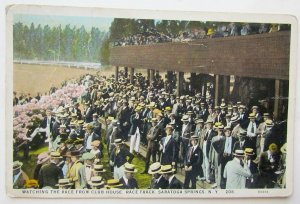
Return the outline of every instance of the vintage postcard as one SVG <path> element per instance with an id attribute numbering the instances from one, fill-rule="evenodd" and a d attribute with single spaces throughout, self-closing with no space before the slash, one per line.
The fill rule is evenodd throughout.
<path id="1" fill-rule="evenodd" d="M 7 194 L 12 197 L 46 198 L 178 198 L 287 197 L 293 193 L 293 152 L 296 64 L 296 50 L 297 22 L 294 17 L 285 15 L 245 14 L 160 11 L 21 5 L 12 5 L 7 7 L 6 123 L 6 174 Z"/>

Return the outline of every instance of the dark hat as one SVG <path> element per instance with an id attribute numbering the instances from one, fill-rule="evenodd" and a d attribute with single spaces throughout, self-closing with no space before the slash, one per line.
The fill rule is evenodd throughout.
<path id="1" fill-rule="evenodd" d="M 78 139 L 74 141 L 74 143 L 75 145 L 80 144 L 84 144 L 84 140 L 82 139 Z"/>
<path id="2" fill-rule="evenodd" d="M 80 156 L 80 151 L 71 151 L 71 156 Z"/>

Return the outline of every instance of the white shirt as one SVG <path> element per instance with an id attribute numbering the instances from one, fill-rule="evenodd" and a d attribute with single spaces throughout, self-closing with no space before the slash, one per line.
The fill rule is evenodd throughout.
<path id="1" fill-rule="evenodd" d="M 169 180 L 169 185 L 171 182 L 175 176 L 176 175 L 172 175 L 169 179 L 168 182 Z"/>
<path id="2" fill-rule="evenodd" d="M 184 137 L 184 133 L 186 128 L 187 128 L 187 124 L 183 124 L 182 127 L 182 137 Z"/>
<path id="3" fill-rule="evenodd" d="M 90 134 L 87 139 L 86 145 L 86 149 L 92 149 L 91 145 L 92 139 L 92 134 Z"/>
<path id="4" fill-rule="evenodd" d="M 247 135 L 250 137 L 255 137 L 256 135 L 256 128 L 257 130 L 255 122 L 250 121 L 248 126 L 247 129 Z M 254 131 L 252 133 L 252 126 L 253 128 Z"/>
<path id="5" fill-rule="evenodd" d="M 124 175 L 123 178 L 125 182 L 126 185 L 128 185 L 128 180 Z"/>
<path id="6" fill-rule="evenodd" d="M 89 167 L 85 166 L 85 168 L 86 180 L 89 181 L 91 180 L 92 170 L 91 166 Z"/>
<path id="7" fill-rule="evenodd" d="M 231 154 L 232 146 L 232 137 L 230 136 L 231 137 L 226 137 L 226 138 L 225 144 L 224 153 Z"/>

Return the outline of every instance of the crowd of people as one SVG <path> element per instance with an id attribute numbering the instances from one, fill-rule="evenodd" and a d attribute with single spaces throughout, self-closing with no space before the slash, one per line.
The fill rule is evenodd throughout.
<path id="1" fill-rule="evenodd" d="M 159 76 L 150 84 L 141 73 L 134 75 L 134 83 L 130 83 L 130 78 L 121 73 L 117 82 L 114 77 L 94 76 L 87 75 L 78 82 L 86 87 L 86 91 L 80 98 L 76 99 L 70 104 L 64 104 L 56 109 L 48 109 L 40 128 L 48 130 L 41 133 L 45 135 L 46 141 L 49 145 L 49 151 L 39 155 L 33 178 L 29 179 L 22 169 L 22 162 L 15 161 L 13 167 L 13 176 L 14 188 L 88 188 L 122 188 L 128 189 L 139 188 L 139 183 L 134 177 L 135 173 L 151 174 L 153 178 L 149 182 L 149 188 L 156 189 L 197 189 L 197 181 L 208 183 L 212 188 L 227 189 L 264 188 L 285 187 L 286 121 L 274 121 L 271 112 L 262 106 L 255 106 L 249 107 L 241 102 L 225 101 L 224 99 L 216 106 L 212 97 L 196 93 L 192 95 L 176 95 L 170 90 L 166 89 L 166 85 Z M 146 146 L 145 166 L 143 172 L 137 172 L 136 166 L 131 163 L 135 159 L 141 159 L 141 145 Z M 30 132 L 27 139 L 30 143 L 39 130 Z M 179 181 L 175 175 L 180 172 L 184 172 L 184 181 Z M 104 157 L 106 151 L 108 156 Z"/>
<path id="2" fill-rule="evenodd" d="M 148 29 L 146 32 L 134 34 L 134 35 L 124 37 L 121 39 L 114 42 L 114 46 L 140 45 L 152 44 L 170 42 L 188 42 L 194 40 L 208 38 L 216 38 L 221 37 L 236 36 L 240 35 L 243 36 L 253 34 L 259 34 L 266 33 L 277 32 L 281 29 L 279 24 L 261 24 L 258 30 L 253 31 L 251 24 L 245 23 L 239 28 L 234 22 L 229 24 L 225 24 L 213 27 L 206 30 L 202 28 L 185 30 L 180 32 L 176 34 L 172 34 L 171 32 L 164 33 L 160 32 L 153 28 Z"/>

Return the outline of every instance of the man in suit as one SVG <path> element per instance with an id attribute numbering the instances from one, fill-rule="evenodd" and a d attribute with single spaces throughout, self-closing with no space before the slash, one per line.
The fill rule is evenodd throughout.
<path id="1" fill-rule="evenodd" d="M 117 139 L 113 142 L 115 143 L 115 147 L 112 151 L 110 157 L 110 165 L 114 167 L 114 178 L 116 179 L 120 179 L 124 174 L 124 164 L 128 162 L 129 163 L 131 163 L 134 157 L 134 155 L 129 152 L 123 145 L 123 143 L 121 139 Z"/>
<path id="2" fill-rule="evenodd" d="M 44 186 L 49 186 L 53 188 L 56 188 L 56 186 L 55 186 L 58 182 L 59 179 L 63 178 L 63 173 L 62 171 L 57 165 L 62 158 L 59 152 L 51 152 L 50 155 L 50 163 L 42 166 L 40 170 L 38 178 L 39 186 L 41 188 L 46 187 Z"/>
<path id="3" fill-rule="evenodd" d="M 274 184 L 276 183 L 277 176 L 275 173 L 279 168 L 280 156 L 278 152 L 278 148 L 276 144 L 275 143 L 271 143 L 273 144 L 270 144 L 268 150 L 264 152 L 262 152 L 260 156 L 259 167 L 260 172 L 261 176 L 260 180 L 261 182 L 262 188 L 274 188 Z"/>
<path id="4" fill-rule="evenodd" d="M 161 142 L 160 143 L 160 150 L 162 151 L 161 158 L 161 164 L 164 165 L 170 164 L 175 165 L 176 148 L 176 144 L 174 138 L 172 137 L 173 127 L 172 125 L 167 125 L 166 128 L 165 133 L 166 131 L 166 137 L 162 138 Z"/>
<path id="5" fill-rule="evenodd" d="M 258 188 L 258 184 L 259 174 L 258 166 L 257 162 L 254 162 L 255 156 L 254 150 L 250 148 L 246 148 L 244 151 L 246 157 L 246 161 L 245 164 L 248 165 L 249 168 L 251 172 L 252 176 L 247 178 L 246 183 L 246 188 L 253 189 L 254 189 Z"/>
<path id="6" fill-rule="evenodd" d="M 183 123 L 181 131 L 181 135 L 180 140 L 181 141 L 180 148 L 181 156 L 180 154 L 181 160 L 185 161 L 184 160 L 189 144 L 190 138 L 193 133 L 192 132 L 192 125 L 189 121 L 189 117 L 188 115 L 184 115 L 181 120 Z"/>
<path id="7" fill-rule="evenodd" d="M 94 128 L 92 124 L 87 124 L 86 128 L 86 132 L 84 140 L 84 147 L 87 152 L 88 152 L 92 149 L 91 144 L 92 142 L 96 140 L 100 140 L 100 136 L 94 132 L 93 128 Z"/>
<path id="8" fill-rule="evenodd" d="M 234 154 L 234 159 L 228 162 L 225 167 L 223 175 L 226 180 L 226 189 L 245 189 L 246 187 L 246 180 L 247 178 L 252 176 L 251 172 L 249 168 L 245 163 L 245 159 L 244 150 L 236 150 Z"/>
<path id="9" fill-rule="evenodd" d="M 92 116 L 94 112 L 94 110 L 92 106 L 89 102 L 86 102 L 85 105 L 84 116 L 86 124 L 87 123 L 89 123 L 93 121 L 93 117 L 92 119 L 93 116 Z"/>
<path id="10" fill-rule="evenodd" d="M 139 189 L 137 181 L 134 177 L 134 173 L 138 172 L 137 171 L 137 170 L 133 164 L 125 163 L 124 168 L 124 176 L 120 178 L 120 183 L 124 184 L 123 185 L 123 189 Z"/>
<path id="11" fill-rule="evenodd" d="M 219 166 L 219 173 L 220 183 L 219 187 L 223 189 L 225 188 L 225 184 L 226 184 L 225 180 L 223 176 L 224 169 L 228 161 L 232 160 L 234 151 L 233 150 L 234 145 L 236 141 L 236 139 L 231 136 L 231 128 L 230 126 L 226 126 L 225 128 L 224 126 L 224 132 L 225 138 L 224 138 L 221 140 L 216 141 L 211 145 L 214 147 L 218 154 L 218 158 L 217 158 Z"/>
<path id="12" fill-rule="evenodd" d="M 53 126 L 53 125 L 55 122 L 54 116 L 53 118 L 52 115 L 51 110 L 47 109 L 49 110 L 46 110 L 46 118 L 45 116 L 40 126 L 40 133 L 41 131 L 46 134 L 45 135 L 47 139 L 48 142 L 49 140 L 49 146 L 51 146 L 50 142 L 51 144 L 54 141 L 53 138 L 50 138 L 52 134 Z"/>
<path id="13" fill-rule="evenodd" d="M 119 116 L 119 120 L 122 132 L 123 137 L 125 138 L 123 138 L 126 142 L 128 139 L 128 133 L 130 129 L 130 123 L 131 111 L 129 107 L 128 106 L 128 102 L 125 100 L 123 100 L 122 103 L 123 107 L 122 105 Z"/>
<path id="14" fill-rule="evenodd" d="M 23 164 L 22 162 L 18 161 L 14 161 L 13 164 L 13 188 L 16 189 L 20 189 L 24 188 L 24 187 L 26 180 L 29 180 L 29 178 L 28 176 L 21 168 Z"/>
<path id="15" fill-rule="evenodd" d="M 216 135 L 216 132 L 212 129 L 213 125 L 213 121 L 212 120 L 208 120 L 205 124 L 206 124 L 206 128 L 202 144 L 200 142 L 200 148 L 202 149 L 203 153 L 203 162 L 202 167 L 204 175 L 206 182 L 210 183 L 210 170 L 209 157 L 209 153 L 210 151 L 212 138 Z"/>
<path id="16" fill-rule="evenodd" d="M 98 119 L 98 115 L 99 114 L 95 113 L 93 115 L 93 120 L 91 124 L 93 125 L 93 129 L 94 133 L 96 133 L 101 139 L 101 124 Z"/>
<path id="17" fill-rule="evenodd" d="M 248 139 L 246 135 L 247 135 L 247 133 L 243 131 L 239 133 L 238 134 L 238 140 L 236 141 L 235 142 L 233 149 L 233 151 L 238 150 L 245 150 L 245 148 L 251 148 L 251 146 Z"/>
<path id="18" fill-rule="evenodd" d="M 249 141 L 250 145 L 250 148 L 254 149 L 255 153 L 256 151 L 257 135 L 257 123 L 255 121 L 255 117 L 254 113 L 250 113 L 248 119 L 249 117 L 250 121 L 247 128 L 247 137 Z"/>
<path id="19" fill-rule="evenodd" d="M 139 152 L 141 136 L 142 124 L 143 122 L 141 118 L 141 107 L 139 106 L 137 106 L 135 110 L 135 113 L 131 116 L 130 120 L 131 126 L 129 133 L 130 137 L 130 153 L 133 153 L 134 150 L 138 155 L 140 154 Z"/>
<path id="20" fill-rule="evenodd" d="M 162 174 L 164 178 L 168 181 L 168 184 L 167 189 L 182 189 L 182 185 L 179 180 L 178 180 L 174 174 L 175 170 L 175 169 L 172 168 L 172 165 L 165 165 L 161 166 L 161 169 L 160 174 Z"/>
<path id="21" fill-rule="evenodd" d="M 95 157 L 96 156 L 92 153 L 87 152 L 82 155 L 82 159 L 84 162 L 84 163 L 79 169 L 78 175 L 78 179 L 80 183 L 80 188 L 85 189 L 83 188 L 88 188 L 88 182 L 91 181 L 92 173 L 92 167 L 93 161 Z"/>
<path id="22" fill-rule="evenodd" d="M 150 189 L 166 189 L 168 186 L 168 181 L 160 174 L 161 168 L 161 164 L 158 162 L 156 162 L 151 165 L 149 170 L 148 173 L 153 176 L 152 177 L 150 187 Z"/>
<path id="23" fill-rule="evenodd" d="M 157 118 L 152 118 L 152 126 L 148 132 L 147 137 L 148 143 L 146 156 L 145 161 L 146 159 L 145 165 L 145 169 L 143 173 L 147 173 L 149 168 L 150 163 L 150 159 L 152 156 L 152 162 L 155 163 L 156 161 L 157 147 L 158 149 L 159 141 L 158 143 L 161 133 L 162 129 L 158 126 L 157 125 Z"/>
<path id="24" fill-rule="evenodd" d="M 198 136 L 195 135 L 191 137 L 191 142 L 192 146 L 190 146 L 187 152 L 187 154 L 185 158 L 185 172 L 184 189 L 189 189 L 189 185 L 191 181 L 191 184 L 192 182 L 191 189 L 196 189 L 196 180 L 197 176 L 203 177 L 203 172 L 202 168 L 203 156 L 202 150 L 200 148 L 198 144 L 198 140 L 199 140 Z"/>

